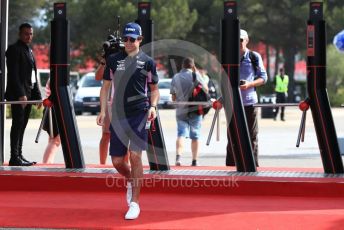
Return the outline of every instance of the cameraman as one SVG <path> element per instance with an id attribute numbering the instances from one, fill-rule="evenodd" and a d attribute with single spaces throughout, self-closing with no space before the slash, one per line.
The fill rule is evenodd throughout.
<path id="1" fill-rule="evenodd" d="M 109 125 L 110 127 L 110 117 L 108 109 L 106 109 L 106 115 L 104 119 L 104 124 L 102 127 L 102 136 L 99 144 L 99 148 L 100 164 L 106 164 L 107 153 L 109 148 L 110 134 Z M 98 82 L 99 81 L 103 80 L 103 78 L 105 67 L 105 58 L 102 57 L 100 63 L 100 64 L 96 70 L 95 74 L 95 78 Z M 110 103 L 112 102 L 112 98 L 110 95 L 108 98 Z"/>
<path id="2" fill-rule="evenodd" d="M 148 134 L 144 126 L 147 121 L 153 121 L 156 117 L 156 107 L 159 99 L 158 82 L 158 78 L 156 70 L 156 66 L 153 59 L 139 49 L 140 44 L 143 40 L 141 27 L 135 23 L 128 23 L 124 28 L 123 37 L 125 50 L 109 56 L 106 61 L 106 66 L 104 74 L 104 81 L 102 86 L 100 95 L 101 105 L 101 111 L 97 118 L 97 125 L 103 125 L 106 112 L 107 98 L 111 84 L 111 79 L 114 86 L 114 93 L 112 111 L 112 116 L 110 130 L 110 153 L 113 164 L 117 171 L 127 179 L 127 200 L 129 209 L 125 216 L 125 219 L 135 219 L 140 215 L 139 201 L 139 197 L 143 176 L 143 169 L 141 156 L 143 150 L 146 150 Z M 124 159 L 129 149 L 130 155 L 130 167 Z M 148 89 L 149 85 L 151 94 L 147 95 Z"/>
<path id="3" fill-rule="evenodd" d="M 123 44 L 119 35 L 119 27 L 115 33 L 108 36 L 107 40 L 103 44 L 103 54 L 100 58 L 100 64 L 95 72 L 95 78 L 98 82 L 103 80 L 104 71 L 106 66 L 106 60 L 110 55 L 118 52 L 122 49 L 124 49 L 124 44 Z M 99 147 L 100 164 L 106 164 L 107 154 L 109 149 L 110 135 L 110 126 L 111 110 L 110 112 L 106 106 L 106 112 L 104 120 L 104 123 L 102 127 L 102 136 L 100 140 Z M 113 86 L 108 96 L 108 102 L 110 106 L 112 103 L 113 91 Z M 119 20 L 118 23 L 119 26 Z M 125 160 L 128 161 L 128 159 Z"/>

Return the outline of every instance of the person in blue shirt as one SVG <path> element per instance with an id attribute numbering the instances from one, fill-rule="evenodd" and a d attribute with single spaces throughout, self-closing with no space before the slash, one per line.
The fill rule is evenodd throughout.
<path id="1" fill-rule="evenodd" d="M 100 94 L 101 111 L 97 118 L 97 125 L 103 125 L 106 111 L 108 94 L 112 83 L 114 87 L 114 93 L 112 106 L 111 110 L 112 114 L 110 129 L 110 153 L 113 164 L 117 171 L 127 179 L 127 200 L 129 209 L 125 216 L 125 219 L 135 219 L 140 215 L 139 197 L 143 176 L 143 169 L 141 156 L 143 150 L 146 150 L 147 146 L 148 131 L 145 126 L 156 118 L 156 107 L 159 99 L 158 82 L 158 78 L 156 70 L 156 66 L 152 58 L 139 49 L 140 44 L 143 40 L 141 27 L 135 23 L 129 23 L 124 27 L 123 36 L 125 50 L 111 55 L 107 59 L 103 79 L 103 83 Z M 130 167 L 125 158 L 128 151 L 129 153 Z"/>
<path id="2" fill-rule="evenodd" d="M 256 52 L 251 51 L 246 47 L 249 42 L 249 37 L 247 31 L 240 29 L 240 87 L 242 100 L 244 107 L 248 127 L 251 139 L 252 148 L 255 160 L 256 166 L 259 166 L 258 161 L 258 131 L 257 108 L 252 106 L 257 103 L 258 99 L 256 91 L 256 87 L 258 87 L 265 84 L 267 80 L 267 74 L 260 54 Z M 227 154 L 226 165 L 229 166 L 234 166 L 235 164 L 232 149 L 230 144 L 228 142 L 227 151 L 231 154 Z"/>

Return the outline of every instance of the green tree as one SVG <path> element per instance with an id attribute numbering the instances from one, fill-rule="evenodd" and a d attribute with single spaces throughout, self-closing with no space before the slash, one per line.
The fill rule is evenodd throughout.
<path id="1" fill-rule="evenodd" d="M 333 45 L 328 45 L 327 48 L 327 87 L 328 93 L 331 103 L 332 106 L 339 106 L 344 103 L 344 71 L 343 67 L 344 63 L 344 53 L 339 53 Z"/>
<path id="2" fill-rule="evenodd" d="M 18 39 L 18 29 L 21 23 L 28 22 L 34 25 L 35 27 L 36 20 L 39 16 L 40 12 L 40 9 L 44 2 L 44 0 L 11 0 L 9 1 L 8 24 L 8 43 L 10 44 L 14 42 Z"/>
<path id="3" fill-rule="evenodd" d="M 342 22 L 344 21 L 344 1 L 339 1 L 341 2 L 336 1 L 336 4 L 333 3 L 334 1 L 330 5 L 331 1 L 330 1 L 328 6 L 326 9 L 324 14 L 327 25 L 327 43 L 332 43 L 333 39 L 336 34 L 344 29 L 344 26 Z"/>
<path id="4" fill-rule="evenodd" d="M 107 39 L 108 35 L 114 31 L 117 27 L 116 17 L 120 16 L 121 27 L 119 32 L 122 32 L 123 25 L 129 22 L 137 19 L 137 1 L 133 0 L 129 1 L 125 0 L 104 0 L 100 1 L 88 0 L 67 0 L 67 16 L 70 22 L 70 31 L 71 49 L 81 49 L 84 51 L 78 59 L 74 58 L 73 62 L 82 63 L 86 58 L 90 57 L 94 58 L 101 53 L 102 43 Z M 161 1 L 153 1 L 151 14 L 154 21 L 155 31 L 155 39 L 172 38 L 176 38 L 183 39 L 190 30 L 197 19 L 197 12 L 189 10 L 188 2 L 183 0 L 175 0 L 173 1 L 163 0 Z M 46 13 L 43 19 L 46 23 L 46 27 L 40 31 L 40 41 L 49 40 L 50 22 L 52 20 L 53 6 L 53 0 L 48 0 L 43 7 Z"/>
<path id="5" fill-rule="evenodd" d="M 182 0 L 162 0 L 158 1 L 152 1 L 152 19 L 154 20 L 155 28 L 155 36 L 154 34 L 156 40 L 163 39 L 185 39 L 188 33 L 192 28 L 196 21 L 198 17 L 196 10 L 190 10 L 188 1 Z"/>
<path id="6" fill-rule="evenodd" d="M 194 25 L 192 29 L 188 34 L 186 38 L 188 41 L 193 42 L 199 45 L 210 52 L 216 53 L 219 57 L 220 45 L 219 47 L 220 37 L 220 23 L 223 16 L 223 0 L 215 0 L 211 1 L 205 0 L 189 0 L 190 8 L 196 10 L 198 15 L 198 18 Z"/>

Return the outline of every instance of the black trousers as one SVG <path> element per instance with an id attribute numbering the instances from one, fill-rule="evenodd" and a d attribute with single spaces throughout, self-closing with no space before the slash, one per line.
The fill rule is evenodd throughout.
<path id="1" fill-rule="evenodd" d="M 258 127 L 257 112 L 257 108 L 256 108 L 252 106 L 246 106 L 244 107 L 248 128 L 251 140 L 252 149 L 255 161 L 257 167 L 259 166 L 258 161 Z M 226 165 L 229 166 L 235 166 L 234 156 L 233 149 L 230 143 L 230 134 L 227 130 L 227 135 L 228 141 L 227 146 L 227 150 Z"/>
<path id="2" fill-rule="evenodd" d="M 287 102 L 286 93 L 281 93 L 277 92 L 276 95 L 276 103 L 285 103 Z M 285 106 L 281 107 L 281 111 L 280 116 L 281 120 L 284 120 L 284 115 L 285 107 L 283 107 Z M 274 117 L 275 119 L 277 116 L 279 111 L 279 107 L 276 107 Z"/>
<path id="3" fill-rule="evenodd" d="M 10 133 L 11 157 L 15 157 L 21 155 L 22 153 L 22 149 L 24 133 L 28 122 L 31 110 L 32 105 L 26 105 L 23 109 L 22 105 L 11 104 L 12 120 L 12 124 Z"/>

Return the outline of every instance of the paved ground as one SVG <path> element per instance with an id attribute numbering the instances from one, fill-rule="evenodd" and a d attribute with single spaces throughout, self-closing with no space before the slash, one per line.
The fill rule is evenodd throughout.
<path id="1" fill-rule="evenodd" d="M 286 122 L 279 121 L 274 121 L 271 119 L 259 119 L 259 143 L 260 165 L 264 167 L 322 167 L 321 159 L 314 129 L 313 121 L 309 111 L 307 119 L 305 143 L 301 143 L 300 149 L 295 147 L 296 140 L 301 117 L 301 112 L 296 108 L 286 108 Z M 206 142 L 212 119 L 213 110 L 206 117 L 203 123 L 199 162 L 201 165 L 222 166 L 225 164 L 225 150 L 227 142 L 226 137 L 226 123 L 223 111 L 221 113 L 220 141 L 216 141 L 215 131 L 210 146 L 206 146 Z M 96 116 L 87 115 L 77 116 L 78 125 L 85 161 L 88 164 L 97 164 L 99 161 L 98 150 L 98 146 L 101 133 L 101 128 L 95 124 Z M 34 142 L 40 122 L 37 118 L 29 121 L 25 136 L 24 143 L 24 154 L 29 159 L 41 162 L 44 150 L 47 143 L 47 134 L 43 132 L 38 145 Z M 160 110 L 160 115 L 170 163 L 174 165 L 175 155 L 175 143 L 176 133 L 175 110 Z M 333 115 L 338 136 L 344 137 L 344 108 L 333 109 Z M 6 120 L 5 125 L 5 161 L 8 161 L 9 153 L 9 133 L 11 120 Z M 182 158 L 182 163 L 188 166 L 191 162 L 190 143 L 187 139 L 185 147 L 185 153 Z M 57 163 L 64 163 L 62 150 L 58 150 L 55 161 Z M 144 164 L 148 165 L 147 157 L 143 156 Z"/>

